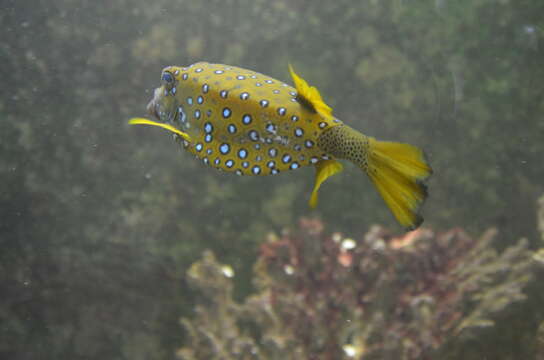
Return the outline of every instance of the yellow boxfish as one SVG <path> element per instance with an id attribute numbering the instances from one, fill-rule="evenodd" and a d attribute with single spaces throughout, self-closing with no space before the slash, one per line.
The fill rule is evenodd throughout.
<path id="1" fill-rule="evenodd" d="M 325 179 L 342 171 L 342 165 L 335 159 L 345 159 L 353 162 L 367 174 L 399 223 L 408 231 L 416 228 L 424 221 L 417 211 L 427 196 L 425 181 L 432 173 L 422 150 L 412 145 L 381 141 L 365 135 L 346 125 L 332 115 L 332 110 L 323 100 L 318 90 L 296 74 L 290 65 L 289 69 L 295 88 L 280 81 L 256 72 L 233 66 L 200 62 L 186 67 L 169 66 L 162 71 L 160 87 L 156 89 L 153 98 L 147 107 L 148 111 L 159 122 L 142 118 L 132 118 L 130 124 L 144 124 L 161 127 L 171 131 L 184 148 L 210 166 L 240 175 L 271 175 L 312 165 L 316 168 L 315 184 L 309 203 L 311 207 L 316 207 L 318 190 Z"/>

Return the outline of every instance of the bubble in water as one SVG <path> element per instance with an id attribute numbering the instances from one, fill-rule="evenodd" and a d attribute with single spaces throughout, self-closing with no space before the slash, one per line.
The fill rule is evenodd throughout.
<path id="1" fill-rule="evenodd" d="M 522 26 L 522 43 L 528 48 L 533 50 L 537 50 L 538 48 L 539 36 L 538 32 L 538 28 L 530 24 Z"/>
<path id="2" fill-rule="evenodd" d="M 346 355 L 346 356 L 351 357 L 355 357 L 357 354 L 357 349 L 355 346 L 348 344 L 343 346 L 343 350 Z"/>
<path id="3" fill-rule="evenodd" d="M 353 239 L 349 238 L 347 238 L 343 240 L 341 244 L 342 249 L 347 250 L 351 250 L 355 248 L 356 247 L 356 243 Z"/>
<path id="4" fill-rule="evenodd" d="M 221 269 L 224 276 L 228 278 L 232 278 L 234 276 L 234 272 L 231 266 L 226 265 L 221 268 Z"/>
<path id="5" fill-rule="evenodd" d="M 294 268 L 290 265 L 285 265 L 284 268 L 285 273 L 288 275 L 292 275 L 294 272 Z"/>
<path id="6" fill-rule="evenodd" d="M 335 233 L 332 235 L 332 239 L 335 243 L 339 243 L 342 239 L 342 237 L 340 233 Z"/>

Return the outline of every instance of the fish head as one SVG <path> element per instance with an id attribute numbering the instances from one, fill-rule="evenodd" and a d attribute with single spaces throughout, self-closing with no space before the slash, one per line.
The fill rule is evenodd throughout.
<path id="1" fill-rule="evenodd" d="M 161 86 L 155 89 L 153 99 L 148 103 L 147 108 L 148 113 L 159 121 L 165 123 L 176 125 L 176 120 L 179 115 L 178 108 L 178 101 L 175 95 L 177 90 L 176 87 L 176 80 L 173 74 L 166 68 L 161 75 Z"/>

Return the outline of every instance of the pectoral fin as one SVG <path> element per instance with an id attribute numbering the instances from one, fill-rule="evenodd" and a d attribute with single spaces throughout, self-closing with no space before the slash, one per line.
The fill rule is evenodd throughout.
<path id="1" fill-rule="evenodd" d="M 143 125 L 148 125 L 160 127 L 170 131 L 181 136 L 184 140 L 191 141 L 191 137 L 186 133 L 185 133 L 178 129 L 168 124 L 157 122 L 143 118 L 133 118 L 129 120 L 129 124 L 134 125 L 140 124 Z"/>
<path id="2" fill-rule="evenodd" d="M 313 208 L 317 205 L 318 199 L 318 191 L 322 183 L 328 178 L 344 170 L 342 164 L 335 160 L 321 160 L 316 165 L 316 172 L 314 189 L 313 189 L 309 203 L 309 207 Z"/>

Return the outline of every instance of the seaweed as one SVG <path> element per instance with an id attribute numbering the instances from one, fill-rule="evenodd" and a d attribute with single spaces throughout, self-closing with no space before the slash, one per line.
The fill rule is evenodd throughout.
<path id="1" fill-rule="evenodd" d="M 232 299 L 232 274 L 209 251 L 187 271 L 189 283 L 200 296 L 193 319 L 181 319 L 186 332 L 185 345 L 178 353 L 180 359 L 407 359 L 475 359 L 493 355 L 497 358 L 516 358 L 506 354 L 501 357 L 502 345 L 496 343 L 499 333 L 519 342 L 518 347 L 508 343 L 509 349 L 523 348 L 518 354 L 524 358 L 544 354 L 544 323 L 537 329 L 542 314 L 531 315 L 529 307 L 535 307 L 535 301 L 528 300 L 528 289 L 538 289 L 537 281 L 543 278 L 542 250 L 531 250 L 527 239 L 520 239 L 502 251 L 497 250 L 500 234 L 493 227 L 474 239 L 459 227 L 440 233 L 425 227 L 397 237 L 383 227 L 374 226 L 363 236 L 356 240 L 337 232 L 328 234 L 322 221 L 303 217 L 295 230 L 283 230 L 282 235 L 270 234 L 260 248 L 259 257 L 254 267 L 254 293 L 239 304 Z M 516 335 L 516 320 L 527 324 L 528 315 L 536 325 L 529 340 L 520 334 Z M 542 232 L 544 224 L 544 205 L 540 204 L 539 223 Z"/>

